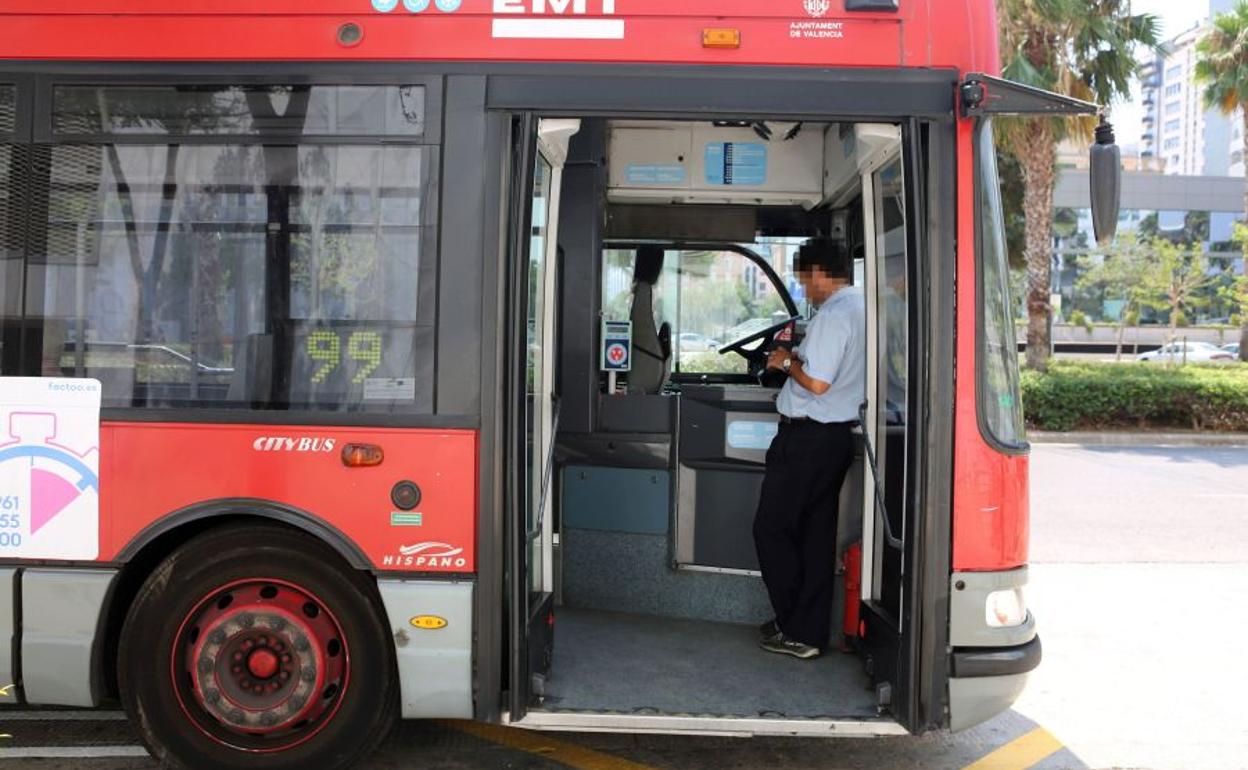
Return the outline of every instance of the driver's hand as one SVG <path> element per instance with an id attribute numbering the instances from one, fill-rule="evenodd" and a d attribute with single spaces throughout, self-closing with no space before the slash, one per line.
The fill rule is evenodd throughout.
<path id="1" fill-rule="evenodd" d="M 792 357 L 791 351 L 782 348 L 778 348 L 769 354 L 767 362 L 767 369 L 773 370 L 782 371 L 784 362 Z"/>

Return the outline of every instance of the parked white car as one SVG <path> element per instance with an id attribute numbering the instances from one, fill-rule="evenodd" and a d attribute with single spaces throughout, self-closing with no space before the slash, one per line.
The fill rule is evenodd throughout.
<path id="1" fill-rule="evenodd" d="M 1240 355 L 1241 346 L 1239 342 L 1223 345 L 1221 349 L 1230 353 L 1231 353 L 1234 358 L 1238 359 Z"/>
<path id="2" fill-rule="evenodd" d="M 717 341 L 697 333 L 686 332 L 679 335 L 679 349 L 683 352 L 692 352 L 711 351 L 716 350 L 722 345 Z"/>
<path id="3" fill-rule="evenodd" d="M 1168 344 L 1157 350 L 1139 354 L 1137 360 L 1143 362 L 1205 363 L 1216 362 L 1229 362 L 1234 360 L 1235 356 L 1231 353 L 1210 343 L 1202 342 L 1176 342 Z"/>

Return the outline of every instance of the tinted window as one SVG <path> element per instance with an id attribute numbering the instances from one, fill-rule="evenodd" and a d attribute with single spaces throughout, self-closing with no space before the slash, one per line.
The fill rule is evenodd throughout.
<path id="1" fill-rule="evenodd" d="M 425 133 L 425 88 L 417 86 L 276 86 L 248 87 L 212 85 L 208 86 L 56 87 L 53 102 L 53 132 L 63 135 L 193 135 L 392 136 L 419 137 Z"/>
<path id="2" fill-rule="evenodd" d="M 7 348 L 12 332 L 16 332 L 17 324 L 13 323 L 21 314 L 21 288 L 23 227 L 24 209 L 19 199 L 19 178 L 25 165 L 23 161 L 24 154 L 16 145 L 3 143 L 0 139 L 0 321 L 3 325 L 3 332 L 0 336 L 0 350 Z M 3 374 L 15 374 L 16 361 L 10 361 L 13 350 L 6 350 L 3 357 Z"/>
<path id="3" fill-rule="evenodd" d="M 17 129 L 16 87 L 0 83 L 0 370 L 5 374 L 16 374 L 20 365 L 16 357 L 20 347 L 15 341 L 20 331 L 22 255 L 25 207 L 19 196 L 23 188 L 22 180 L 29 168 L 27 149 L 14 143 L 12 135 Z"/>
<path id="4" fill-rule="evenodd" d="M 906 218 L 904 197 L 905 183 L 902 161 L 898 158 L 879 170 L 873 179 L 874 215 L 877 267 L 878 349 L 880 369 L 884 372 L 880 401 L 885 404 L 885 419 L 893 424 L 905 424 L 908 411 L 909 304 L 908 300 Z"/>
<path id="5" fill-rule="evenodd" d="M 0 134 L 14 133 L 16 129 L 16 90 L 14 86 L 0 84 Z"/>
<path id="6" fill-rule="evenodd" d="M 438 148 L 410 142 L 293 144 L 261 137 L 261 143 L 64 143 L 41 149 L 46 175 L 32 210 L 40 214 L 28 240 L 26 316 L 42 321 L 26 355 L 44 375 L 95 377 L 104 384 L 104 406 L 431 412 Z"/>
<path id="7" fill-rule="evenodd" d="M 991 124 L 985 121 L 980 133 L 977 157 L 980 177 L 977 187 L 979 198 L 978 224 L 980 229 L 979 281 L 980 323 L 979 375 L 978 382 L 981 420 L 987 438 L 1008 449 L 1024 448 L 1026 443 L 1019 383 L 1017 348 L 1009 295 L 1007 255 L 1002 201 Z"/>

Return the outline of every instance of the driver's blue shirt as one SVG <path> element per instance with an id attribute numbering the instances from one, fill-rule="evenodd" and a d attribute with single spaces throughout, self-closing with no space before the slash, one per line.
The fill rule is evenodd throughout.
<path id="1" fill-rule="evenodd" d="M 822 395 L 816 395 L 790 378 L 783 387 L 777 401 L 778 412 L 790 418 L 807 418 L 824 423 L 837 423 L 857 420 L 859 408 L 865 399 L 866 352 L 865 347 L 865 296 L 861 288 L 850 286 L 838 291 L 823 304 L 809 324 L 803 341 L 794 351 L 806 374 L 832 386 Z"/>

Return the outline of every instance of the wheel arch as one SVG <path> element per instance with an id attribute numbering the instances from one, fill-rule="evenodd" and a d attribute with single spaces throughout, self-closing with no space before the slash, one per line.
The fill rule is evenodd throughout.
<path id="1" fill-rule="evenodd" d="M 122 627 L 130 607 L 141 586 L 161 562 L 180 546 L 209 531 L 224 527 L 261 523 L 275 524 L 306 533 L 328 546 L 342 558 L 345 566 L 361 571 L 371 571 L 372 567 L 364 553 L 344 533 L 311 513 L 280 503 L 258 499 L 236 498 L 203 502 L 171 513 L 144 529 L 120 551 L 115 561 L 120 565 L 119 573 L 107 597 L 102 615 L 102 635 L 96 647 L 96 670 L 105 693 L 117 697 L 117 655 Z"/>

